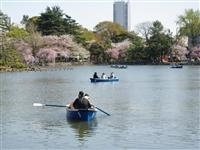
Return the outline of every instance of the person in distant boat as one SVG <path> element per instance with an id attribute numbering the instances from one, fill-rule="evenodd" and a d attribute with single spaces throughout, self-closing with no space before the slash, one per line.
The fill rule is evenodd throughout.
<path id="1" fill-rule="evenodd" d="M 115 78 L 115 76 L 113 72 L 112 71 L 109 78 Z"/>
<path id="2" fill-rule="evenodd" d="M 97 72 L 95 72 L 93 76 L 93 78 L 99 78 L 97 74 Z"/>
<path id="3" fill-rule="evenodd" d="M 102 79 L 106 79 L 106 74 L 104 73 L 102 73 L 101 77 Z"/>
<path id="4" fill-rule="evenodd" d="M 79 109 L 87 109 L 92 107 L 92 106 L 86 96 L 88 95 L 88 97 L 89 97 L 88 93 L 85 97 L 84 94 L 84 92 L 83 91 L 79 91 L 78 97 L 76 98 L 72 104 L 70 104 L 70 108 Z"/>

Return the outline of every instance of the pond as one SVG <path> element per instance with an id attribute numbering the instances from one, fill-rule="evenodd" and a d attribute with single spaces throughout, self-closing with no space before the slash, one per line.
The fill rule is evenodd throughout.
<path id="1" fill-rule="evenodd" d="M 200 66 L 185 66 L 181 69 L 173 69 L 168 66 L 153 66 L 149 65 L 145 66 L 129 66 L 125 69 L 112 68 L 105 65 L 99 66 L 89 65 L 83 66 L 75 66 L 69 70 L 53 70 L 33 72 L 20 72 L 0 73 L 1 93 L 0 109 L 1 113 L 1 136 L 0 138 L 2 150 L 7 149 L 77 149 L 154 149 L 200 149 L 200 130 L 199 126 L 200 98 Z M 66 109 L 57 107 L 33 107 L 33 103 L 37 102 L 47 104 L 51 104 L 66 105 L 74 100 L 80 90 L 84 91 L 90 95 L 92 103 L 112 116 L 109 116 L 99 110 L 95 119 L 89 122 L 69 122 L 66 118 Z M 91 83 L 90 79 L 95 71 L 100 75 L 104 71 L 108 76 L 112 71 L 119 78 L 119 82 Z"/>

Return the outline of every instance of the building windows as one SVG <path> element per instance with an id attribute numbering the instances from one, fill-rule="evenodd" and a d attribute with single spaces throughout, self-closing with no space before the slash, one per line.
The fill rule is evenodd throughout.
<path id="1" fill-rule="evenodd" d="M 113 5 L 113 22 L 119 23 L 122 26 L 127 30 L 129 30 L 129 11 L 130 9 L 129 2 L 121 1 L 115 1 Z"/>

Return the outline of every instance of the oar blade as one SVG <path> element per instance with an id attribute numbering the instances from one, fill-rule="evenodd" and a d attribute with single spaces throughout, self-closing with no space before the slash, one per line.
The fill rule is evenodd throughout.
<path id="1" fill-rule="evenodd" d="M 44 104 L 38 103 L 33 103 L 33 106 L 38 106 L 39 107 L 44 106 Z"/>

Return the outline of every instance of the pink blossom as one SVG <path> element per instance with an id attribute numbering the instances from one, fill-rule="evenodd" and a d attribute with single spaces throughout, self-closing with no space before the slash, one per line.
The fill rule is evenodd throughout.
<path id="1" fill-rule="evenodd" d="M 198 58 L 199 60 L 200 56 L 200 44 L 196 46 L 191 49 L 192 53 L 191 51 L 191 57 L 194 58 Z"/>
<path id="2" fill-rule="evenodd" d="M 106 50 L 106 53 L 112 58 L 117 60 L 118 58 L 119 60 L 119 57 L 123 58 L 125 56 L 128 49 L 131 44 L 131 42 L 127 40 L 123 40 L 125 41 L 117 43 L 112 43 L 112 47 L 110 49 Z"/>
<path id="3" fill-rule="evenodd" d="M 14 45 L 18 52 L 19 51 L 21 53 L 26 64 L 29 64 L 34 62 L 35 60 L 32 54 L 32 49 L 29 44 L 23 41 L 19 41 L 21 42 L 14 43 Z"/>
<path id="4" fill-rule="evenodd" d="M 172 56 L 175 57 L 176 57 L 180 60 L 186 60 L 187 59 L 186 56 L 189 52 L 186 47 L 179 45 L 174 45 L 172 48 Z"/>
<path id="5" fill-rule="evenodd" d="M 39 59 L 42 59 L 48 62 L 50 62 L 54 61 L 57 55 L 57 53 L 53 50 L 49 48 L 41 48 L 36 55 Z"/>
<path id="6" fill-rule="evenodd" d="M 60 52 L 60 55 L 65 57 L 66 58 L 70 56 L 70 52 L 68 51 L 64 51 Z"/>
<path id="7" fill-rule="evenodd" d="M 31 64 L 34 63 L 35 59 L 32 55 L 23 55 L 24 59 L 27 64 Z"/>
<path id="8" fill-rule="evenodd" d="M 117 60 L 119 57 L 119 50 L 116 48 L 111 48 L 107 50 L 106 53 L 112 58 Z"/>
<path id="9" fill-rule="evenodd" d="M 63 47 L 67 48 L 72 46 L 73 42 L 73 38 L 69 35 L 65 35 L 58 37 L 59 36 L 54 36 L 48 35 L 50 36 L 43 36 L 43 40 L 44 46 L 52 46 Z"/>
<path id="10" fill-rule="evenodd" d="M 46 61 L 49 62 L 54 61 L 55 59 L 58 55 L 66 57 L 70 57 L 71 55 L 75 54 L 82 57 L 83 58 L 88 58 L 90 54 L 89 51 L 88 51 L 79 44 L 73 41 L 73 37 L 70 35 L 65 35 L 61 36 L 45 36 L 41 37 L 42 44 L 39 47 L 39 48 L 34 47 L 34 53 L 36 53 L 36 57 L 34 59 L 33 54 L 33 47 L 31 46 L 32 44 L 25 41 L 18 41 L 14 43 L 15 48 L 20 52 L 23 57 L 25 62 L 28 64 L 34 62 L 34 61 L 37 62 L 41 59 Z"/>

